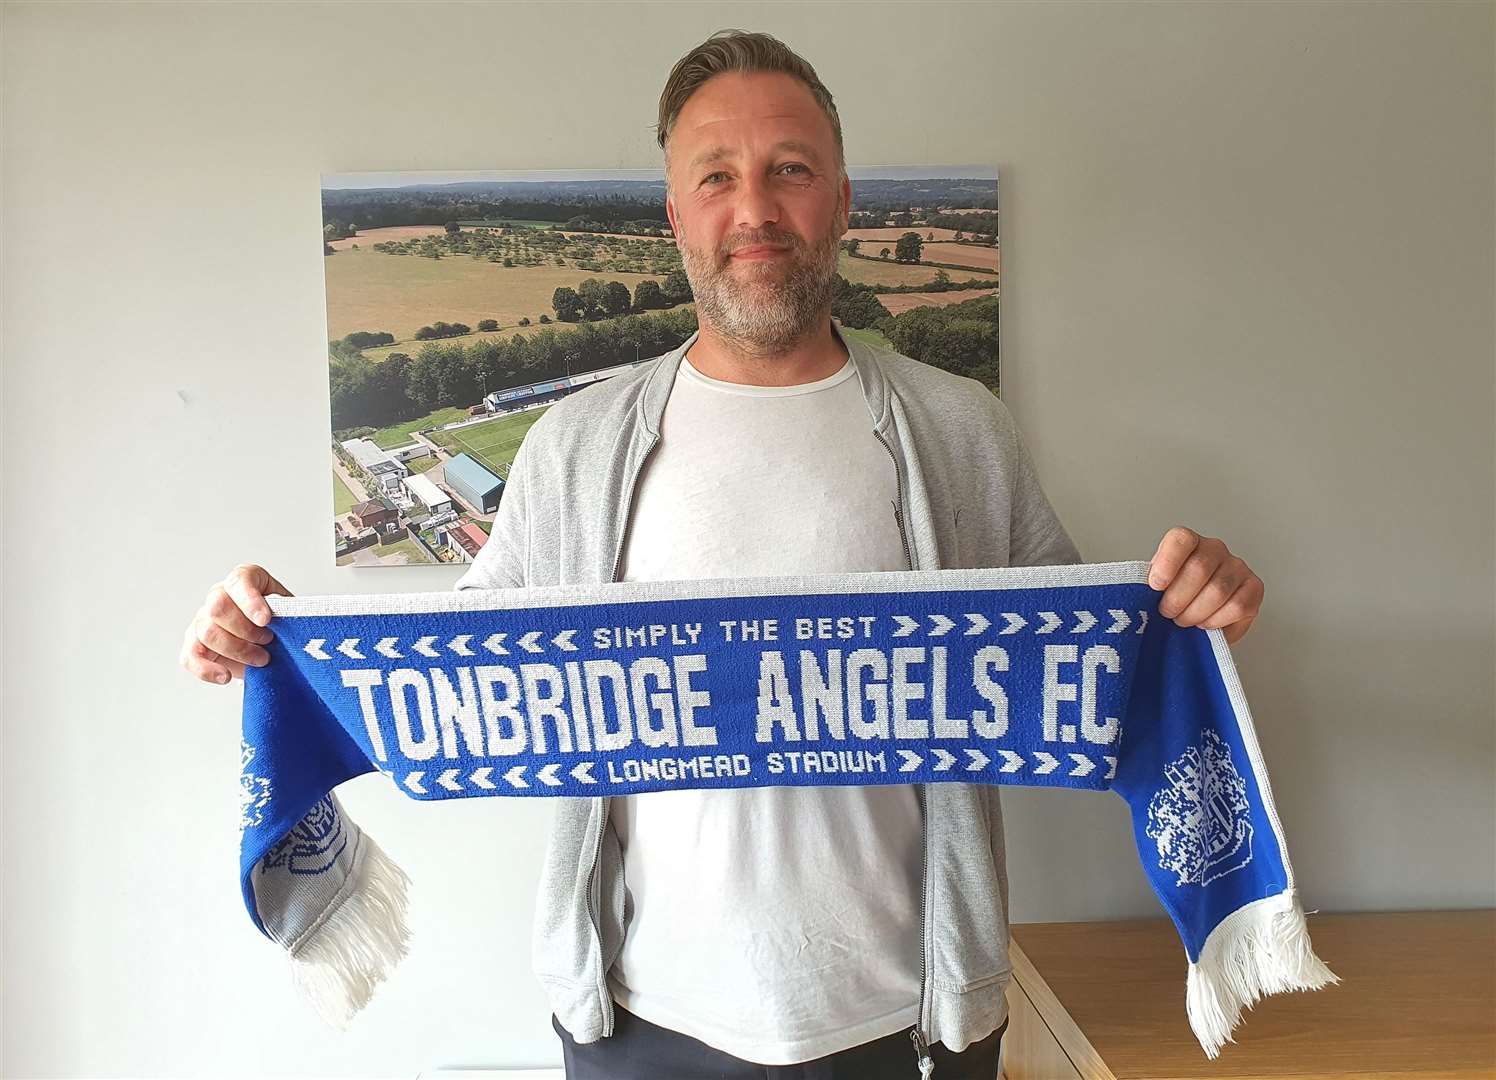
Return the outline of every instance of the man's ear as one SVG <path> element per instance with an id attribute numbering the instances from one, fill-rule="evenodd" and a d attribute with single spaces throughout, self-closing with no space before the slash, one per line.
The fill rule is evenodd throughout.
<path id="1" fill-rule="evenodd" d="M 849 226 L 850 210 L 852 200 L 850 178 L 845 174 L 842 179 L 842 196 L 843 200 L 841 226 L 842 235 L 846 232 Z"/>
<path id="2" fill-rule="evenodd" d="M 679 250 L 681 242 L 680 233 L 676 212 L 672 197 L 667 195 L 665 202 L 667 217 L 670 223 L 674 241 Z"/>

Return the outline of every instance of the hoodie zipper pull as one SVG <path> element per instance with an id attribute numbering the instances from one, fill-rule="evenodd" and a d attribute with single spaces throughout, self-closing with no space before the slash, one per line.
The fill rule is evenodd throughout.
<path id="1" fill-rule="evenodd" d="M 934 1071 L 934 1062 L 922 1037 L 917 1025 L 909 1032 L 915 1047 L 917 1056 L 917 1062 L 921 1080 L 929 1080 Z"/>

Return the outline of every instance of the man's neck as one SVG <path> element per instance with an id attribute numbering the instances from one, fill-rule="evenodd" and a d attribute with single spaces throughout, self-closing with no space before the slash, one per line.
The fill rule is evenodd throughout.
<path id="1" fill-rule="evenodd" d="M 708 377 L 727 382 L 766 386 L 793 386 L 825 379 L 842 369 L 848 358 L 848 351 L 839 339 L 828 316 L 822 325 L 821 331 L 804 340 L 786 352 L 770 356 L 745 353 L 736 348 L 734 342 L 715 333 L 709 325 L 701 324 L 698 338 L 685 353 L 692 366 Z"/>

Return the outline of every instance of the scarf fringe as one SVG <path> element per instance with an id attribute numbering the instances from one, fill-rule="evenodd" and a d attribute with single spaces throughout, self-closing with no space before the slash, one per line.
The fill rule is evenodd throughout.
<path id="1" fill-rule="evenodd" d="M 1239 1020 L 1243 1006 L 1250 1007 L 1263 995 L 1299 990 L 1315 990 L 1341 981 L 1314 953 L 1296 888 L 1246 905 L 1222 921 L 1207 938 L 1198 962 L 1189 965 L 1186 997 L 1189 1022 L 1209 1059 L 1216 1058 L 1225 1042 L 1236 1042 L 1230 1035 Z"/>
<path id="2" fill-rule="evenodd" d="M 368 1003 L 375 989 L 408 953 L 409 932 L 406 922 L 408 877 L 365 831 L 343 900 L 290 951 L 291 973 L 297 987 L 327 1023 L 340 1031 Z"/>

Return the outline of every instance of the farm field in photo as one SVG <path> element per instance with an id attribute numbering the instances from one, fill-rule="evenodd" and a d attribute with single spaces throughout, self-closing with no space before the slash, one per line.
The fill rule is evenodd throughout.
<path id="1" fill-rule="evenodd" d="M 536 322 L 542 314 L 555 318 L 551 297 L 559 286 L 575 288 L 584 277 L 623 281 L 632 291 L 640 280 L 661 280 L 663 275 L 608 270 L 592 272 L 572 267 L 507 267 L 461 254 L 436 260 L 414 256 L 393 256 L 362 247 L 325 259 L 329 339 L 336 339 L 356 331 L 389 332 L 400 342 L 409 342 L 419 328 L 437 321 L 460 322 L 475 327 L 480 320 L 491 318 L 512 332 L 521 316 Z"/>
<path id="2" fill-rule="evenodd" d="M 353 236 L 327 242 L 336 251 L 344 251 L 355 247 L 362 249 L 381 241 L 403 240 L 440 235 L 445 231 L 440 225 L 420 225 L 416 226 L 393 226 L 362 231 Z"/>
<path id="3" fill-rule="evenodd" d="M 534 408 L 524 412 L 461 428 L 431 432 L 427 437 L 453 455 L 465 452 L 470 454 L 497 476 L 505 477 L 522 440 L 529 429 L 548 409 Z"/>
<path id="4" fill-rule="evenodd" d="M 894 316 L 917 307 L 949 305 L 984 296 L 991 296 L 997 294 L 997 288 L 920 293 L 883 294 L 879 296 L 880 303 Z"/>
<path id="5" fill-rule="evenodd" d="M 851 284 L 888 285 L 927 284 L 935 279 L 937 268 L 912 264 L 896 263 L 890 254 L 890 259 L 852 257 L 843 251 L 839 258 L 839 273 Z"/>
<path id="6" fill-rule="evenodd" d="M 1000 248 L 980 245 L 953 243 L 925 242 L 922 247 L 921 258 L 926 261 L 940 263 L 949 263 L 989 271 L 998 271 L 1000 267 Z"/>

